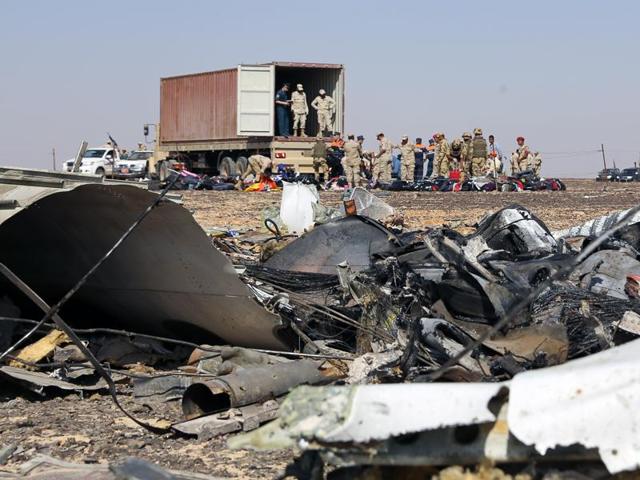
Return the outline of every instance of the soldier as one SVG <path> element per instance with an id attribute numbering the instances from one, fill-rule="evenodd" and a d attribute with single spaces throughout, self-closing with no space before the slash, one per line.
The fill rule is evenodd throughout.
<path id="1" fill-rule="evenodd" d="M 474 128 L 474 137 L 472 141 L 472 150 L 471 173 L 472 177 L 484 175 L 486 167 L 488 153 L 487 150 L 487 141 L 482 137 L 482 128 Z"/>
<path id="2" fill-rule="evenodd" d="M 345 154 L 342 163 L 346 178 L 351 188 L 355 188 L 358 184 L 360 177 L 360 168 L 362 153 L 361 144 L 355 141 L 355 136 L 349 133 L 348 138 L 343 147 Z"/>
<path id="3" fill-rule="evenodd" d="M 237 189 L 241 189 L 244 180 L 251 174 L 253 174 L 257 182 L 263 176 L 270 176 L 272 171 L 272 162 L 271 158 L 257 154 L 255 155 L 251 155 L 248 159 L 248 164 L 245 170 L 241 175 L 236 187 Z"/>
<path id="4" fill-rule="evenodd" d="M 440 132 L 435 135 L 436 145 L 436 150 L 434 162 L 433 177 L 448 177 L 450 169 L 449 161 L 450 147 L 443 133 Z"/>
<path id="5" fill-rule="evenodd" d="M 512 155 L 512 159 L 511 163 L 512 167 L 512 174 L 523 172 L 529 169 L 529 158 L 531 154 L 529 147 L 525 143 L 525 137 L 520 136 L 516 139 L 518 147 Z"/>
<path id="6" fill-rule="evenodd" d="M 377 136 L 377 139 L 379 143 L 379 150 L 372 163 L 372 171 L 373 179 L 376 184 L 379 181 L 386 183 L 391 183 L 392 155 L 392 151 L 393 147 L 391 143 L 384 135 L 381 131 Z"/>
<path id="7" fill-rule="evenodd" d="M 472 135 L 468 132 L 464 132 L 462 136 L 463 141 L 462 164 L 461 169 L 464 174 L 465 178 L 471 176 L 472 150 Z"/>
<path id="8" fill-rule="evenodd" d="M 530 167 L 533 171 L 536 177 L 540 178 L 541 172 L 542 159 L 540 154 L 539 152 L 535 152 L 531 158 Z"/>
<path id="9" fill-rule="evenodd" d="M 401 179 L 406 182 L 410 183 L 414 182 L 415 160 L 415 156 L 416 146 L 409 142 L 408 136 L 404 135 L 401 140 L 401 143 L 397 147 L 401 153 Z"/>
<path id="10" fill-rule="evenodd" d="M 330 96 L 326 95 L 326 91 L 323 89 L 319 89 L 319 94 L 313 101 L 311 105 L 317 112 L 319 127 L 319 135 L 325 136 L 325 134 L 331 131 L 332 119 L 333 111 L 335 107 L 335 102 Z"/>
<path id="11" fill-rule="evenodd" d="M 314 174 L 315 181 L 319 183 L 320 175 L 320 171 L 321 169 L 326 181 L 326 174 L 329 170 L 327 162 L 327 145 L 323 140 L 321 136 L 318 136 L 314 145 L 312 149 L 312 154 Z"/>
<path id="12" fill-rule="evenodd" d="M 452 141 L 450 147 L 450 152 L 448 157 L 451 165 L 451 169 L 458 169 L 462 170 L 464 159 L 463 161 L 464 144 L 462 139 L 458 138 Z"/>
<path id="13" fill-rule="evenodd" d="M 306 137 L 305 128 L 307 118 L 309 111 L 306 94 L 302 84 L 297 84 L 297 90 L 291 94 L 291 109 L 294 115 L 293 128 L 293 132 L 295 136 L 299 136 Z"/>

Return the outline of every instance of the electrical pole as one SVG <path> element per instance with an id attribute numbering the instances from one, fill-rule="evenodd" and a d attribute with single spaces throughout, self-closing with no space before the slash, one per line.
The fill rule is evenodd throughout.
<path id="1" fill-rule="evenodd" d="M 601 150 L 603 161 L 605 171 L 607 168 L 606 162 L 606 158 L 605 153 L 604 146 L 605 145 L 601 144 Z"/>
<path id="2" fill-rule="evenodd" d="M 56 168 L 56 153 L 55 148 L 56 147 L 52 148 L 52 155 L 53 169 L 55 172 Z"/>

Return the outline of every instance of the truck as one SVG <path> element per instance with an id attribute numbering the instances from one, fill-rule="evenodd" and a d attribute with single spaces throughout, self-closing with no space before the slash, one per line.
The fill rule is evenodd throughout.
<path id="1" fill-rule="evenodd" d="M 87 149 L 84 154 L 78 172 L 111 177 L 113 175 L 114 167 L 120 160 L 120 155 L 119 150 L 110 145 L 104 145 L 100 147 L 92 147 Z M 73 171 L 74 159 L 65 161 L 64 170 L 69 172 Z"/>
<path id="2" fill-rule="evenodd" d="M 333 132 L 344 132 L 345 90 L 344 66 L 340 64 L 281 62 L 272 62 L 267 64 L 249 65 L 244 64 L 228 69 L 164 78 L 160 79 L 160 117 L 157 149 L 171 156 L 177 156 L 188 170 L 199 173 L 216 174 L 230 177 L 241 174 L 246 167 L 249 155 L 260 154 L 272 158 L 274 166 L 283 165 L 301 174 L 313 173 L 311 150 L 319 129 L 316 112 L 310 104 L 322 88 L 335 100 Z M 284 137 L 275 135 L 275 93 L 286 82 L 293 88 L 298 84 L 303 84 L 309 106 L 306 128 L 307 137 Z"/>
<path id="3" fill-rule="evenodd" d="M 113 176 L 118 179 L 136 179 L 145 178 L 149 171 L 149 165 L 154 156 L 154 152 L 149 150 L 136 150 L 131 152 L 126 159 L 121 159 L 116 165 L 116 169 Z"/>

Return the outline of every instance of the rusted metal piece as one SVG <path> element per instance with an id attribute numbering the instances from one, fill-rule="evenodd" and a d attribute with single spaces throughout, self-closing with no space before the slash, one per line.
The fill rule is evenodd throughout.
<path id="1" fill-rule="evenodd" d="M 239 370 L 233 373 L 202 382 L 195 383 L 188 387 L 183 396 L 182 403 L 183 413 L 188 420 L 214 412 L 219 412 L 234 407 L 239 407 L 272 399 L 287 393 L 291 388 L 301 385 L 314 385 L 326 383 L 336 379 L 337 369 L 321 369 L 322 362 L 307 360 L 300 360 L 280 364 Z"/>
<path id="2" fill-rule="evenodd" d="M 160 108 L 161 142 L 183 141 L 198 141 L 212 139 L 227 139 L 236 137 L 237 103 L 237 69 L 230 69 L 161 79 L 160 92 L 161 97 Z"/>

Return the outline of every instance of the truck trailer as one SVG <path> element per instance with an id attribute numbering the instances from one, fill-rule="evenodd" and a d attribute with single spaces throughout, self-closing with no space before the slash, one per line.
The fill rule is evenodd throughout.
<path id="1" fill-rule="evenodd" d="M 345 103 L 344 68 L 341 64 L 274 62 L 260 65 L 241 65 L 229 69 L 164 78 L 160 82 L 160 108 L 159 151 L 177 155 L 191 171 L 232 176 L 242 173 L 248 162 L 248 156 L 258 153 L 272 158 L 275 165 L 284 164 L 302 174 L 313 172 L 311 150 L 319 129 L 317 116 L 310 104 L 322 88 L 335 100 L 333 132 L 343 132 Z M 275 93 L 285 83 L 289 83 L 293 90 L 298 83 L 303 84 L 309 105 L 306 129 L 307 137 L 284 137 L 275 135 Z"/>

